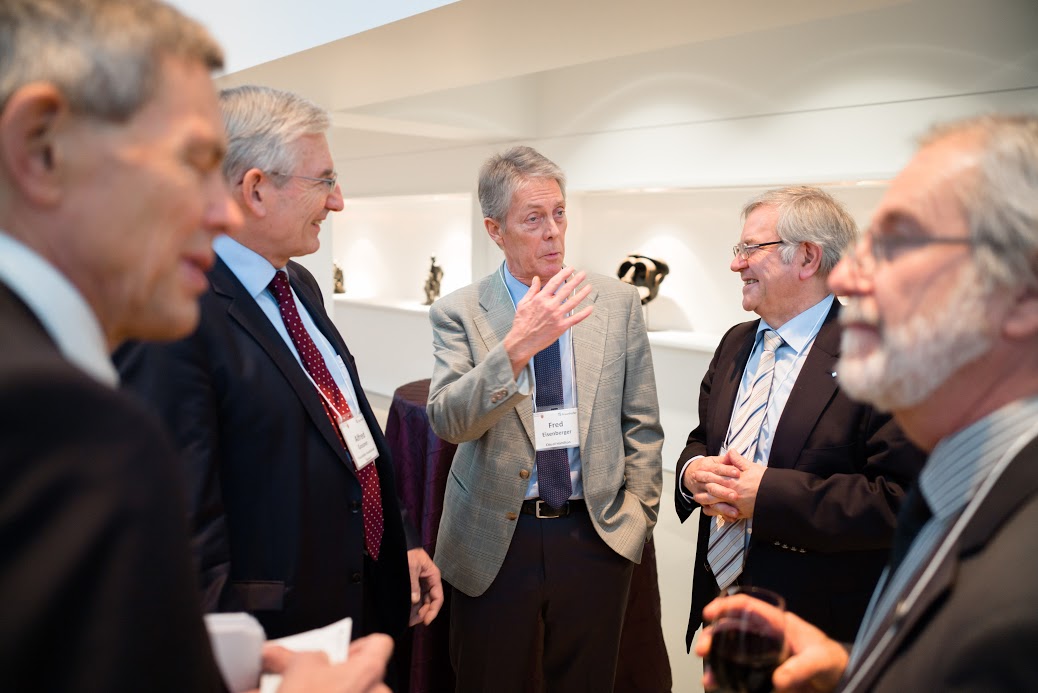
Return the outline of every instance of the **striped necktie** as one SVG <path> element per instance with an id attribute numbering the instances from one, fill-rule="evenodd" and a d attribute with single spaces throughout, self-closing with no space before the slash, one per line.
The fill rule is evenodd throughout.
<path id="1" fill-rule="evenodd" d="M 752 385 L 746 398 L 735 411 L 729 427 L 728 443 L 718 453 L 723 456 L 728 449 L 735 450 L 751 461 L 755 456 L 761 426 L 765 417 L 773 380 L 775 364 L 775 352 L 784 341 L 774 330 L 765 330 L 763 338 L 763 350 Z M 741 575 L 745 558 L 746 546 L 747 520 L 743 519 L 725 522 L 721 517 L 715 517 L 711 529 L 708 548 L 708 560 L 721 592 L 726 589 Z"/>

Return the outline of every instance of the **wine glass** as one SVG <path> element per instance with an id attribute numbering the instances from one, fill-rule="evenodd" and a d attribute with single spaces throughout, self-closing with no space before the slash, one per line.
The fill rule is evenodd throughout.
<path id="1" fill-rule="evenodd" d="M 781 596 L 766 589 L 751 587 L 740 587 L 732 594 L 741 594 L 751 597 L 754 601 L 727 609 L 713 622 L 710 649 L 707 656 L 707 664 L 721 693 L 769 693 L 773 690 L 772 673 L 785 657 L 784 616 L 785 602 Z"/>

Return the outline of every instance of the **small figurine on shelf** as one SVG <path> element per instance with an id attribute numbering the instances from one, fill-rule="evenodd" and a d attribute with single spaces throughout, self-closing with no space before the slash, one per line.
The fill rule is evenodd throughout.
<path id="1" fill-rule="evenodd" d="M 334 289 L 334 293 L 339 294 L 345 294 L 343 269 L 338 262 L 333 262 Z"/>
<path id="2" fill-rule="evenodd" d="M 423 305 L 430 305 L 438 299 L 440 294 L 441 282 L 443 275 L 443 269 L 436 264 L 435 256 L 432 256 L 428 276 L 424 284 L 424 288 L 426 299 Z"/>

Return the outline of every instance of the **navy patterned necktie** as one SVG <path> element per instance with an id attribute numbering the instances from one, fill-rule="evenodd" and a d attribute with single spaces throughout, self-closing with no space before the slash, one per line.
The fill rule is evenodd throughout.
<path id="1" fill-rule="evenodd" d="M 322 394 L 321 400 L 337 434 L 346 448 L 338 422 L 340 416 L 345 420 L 352 418 L 353 414 L 343 394 L 335 382 L 324 360 L 302 322 L 294 301 L 286 271 L 277 271 L 269 287 L 279 307 L 280 313 L 293 343 L 306 370 Z M 362 492 L 362 510 L 366 548 L 372 559 L 377 561 L 384 529 L 380 487 L 376 465 L 373 461 L 356 471 Z"/>
<path id="2" fill-rule="evenodd" d="M 569 498 L 572 492 L 567 448 L 562 448 L 537 451 L 536 462 L 540 497 L 553 509 L 559 509 Z M 560 342 L 557 340 L 534 356 L 535 398 L 537 409 L 561 407 L 564 403 L 561 371 Z"/>

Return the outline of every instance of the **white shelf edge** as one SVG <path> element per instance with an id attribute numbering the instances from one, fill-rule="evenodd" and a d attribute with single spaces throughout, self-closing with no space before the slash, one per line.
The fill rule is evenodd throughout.
<path id="1" fill-rule="evenodd" d="M 649 344 L 655 347 L 666 347 L 681 350 L 701 352 L 713 354 L 720 342 L 721 336 L 716 334 L 681 330 L 664 330 L 660 331 L 648 331 Z"/>
<path id="2" fill-rule="evenodd" d="M 402 312 L 421 314 L 428 314 L 429 310 L 429 306 L 421 304 L 417 301 L 408 301 L 391 299 L 369 298 L 355 298 L 342 294 L 335 294 L 334 299 L 335 303 L 340 304 L 371 308 L 387 309 Z"/>

